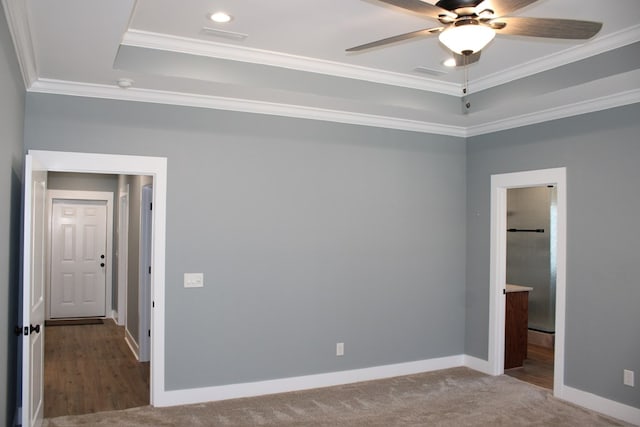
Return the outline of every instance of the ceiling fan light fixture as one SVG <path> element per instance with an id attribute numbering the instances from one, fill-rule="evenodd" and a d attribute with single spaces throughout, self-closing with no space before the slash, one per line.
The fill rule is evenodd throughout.
<path id="1" fill-rule="evenodd" d="M 440 33 L 439 40 L 448 48 L 454 52 L 462 55 L 476 53 L 485 47 L 488 43 L 492 41 L 495 36 L 495 31 L 489 27 L 472 22 L 465 23 L 459 22 Z"/>

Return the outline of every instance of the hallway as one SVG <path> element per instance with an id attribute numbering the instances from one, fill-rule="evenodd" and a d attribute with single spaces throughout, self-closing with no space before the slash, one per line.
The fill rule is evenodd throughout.
<path id="1" fill-rule="evenodd" d="M 141 363 L 136 360 L 124 339 L 124 327 L 118 327 L 112 319 L 105 319 L 103 324 L 68 325 L 62 326 L 46 326 L 45 343 L 44 380 L 44 417 L 48 418 L 65 415 L 74 415 L 144 406 L 149 405 L 149 363 Z"/>

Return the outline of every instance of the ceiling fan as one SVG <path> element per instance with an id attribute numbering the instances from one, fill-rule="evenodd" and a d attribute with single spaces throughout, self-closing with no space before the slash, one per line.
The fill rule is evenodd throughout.
<path id="1" fill-rule="evenodd" d="M 497 34 L 566 39 L 589 39 L 600 31 L 602 23 L 589 21 L 551 18 L 536 18 L 507 16 L 516 11 L 537 1 L 538 0 L 440 0 L 434 5 L 421 0 L 379 0 L 385 3 L 405 9 L 423 16 L 438 20 L 442 26 L 419 30 L 383 39 L 346 49 L 347 52 L 357 52 L 417 37 L 439 34 L 439 39 L 447 48 L 453 52 L 456 65 L 467 65 L 478 61 L 482 50 Z"/>

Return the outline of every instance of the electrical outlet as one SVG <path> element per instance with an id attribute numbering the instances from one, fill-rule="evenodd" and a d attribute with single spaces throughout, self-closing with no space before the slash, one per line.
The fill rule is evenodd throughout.
<path id="1" fill-rule="evenodd" d="M 628 386 L 633 387 L 635 386 L 634 371 L 625 369 L 624 371 L 623 369 L 623 381 L 624 385 Z"/>
<path id="2" fill-rule="evenodd" d="M 344 354 L 344 343 L 339 342 L 339 343 L 336 344 L 336 356 L 343 356 Z"/>

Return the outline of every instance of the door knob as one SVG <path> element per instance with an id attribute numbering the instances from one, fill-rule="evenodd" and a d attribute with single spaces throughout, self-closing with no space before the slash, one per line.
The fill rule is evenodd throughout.
<path id="1" fill-rule="evenodd" d="M 102 259 L 106 258 L 105 257 L 105 255 L 103 254 L 99 257 Z"/>
<path id="2" fill-rule="evenodd" d="M 35 330 L 35 333 L 39 333 L 40 331 L 40 324 L 38 324 L 34 326 L 32 325 L 30 325 L 30 333 L 33 333 Z"/>
<path id="3" fill-rule="evenodd" d="M 105 263 L 101 263 L 100 266 L 103 267 L 105 266 Z"/>

